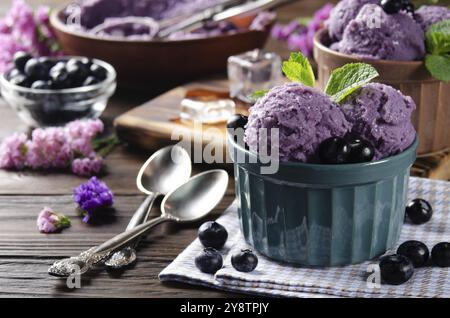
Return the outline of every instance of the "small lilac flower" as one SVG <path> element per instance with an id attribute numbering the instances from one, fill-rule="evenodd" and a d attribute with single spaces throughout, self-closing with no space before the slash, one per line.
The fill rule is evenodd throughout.
<path id="1" fill-rule="evenodd" d="M 75 139 L 91 139 L 104 130 L 104 126 L 102 121 L 98 119 L 93 120 L 76 120 L 67 124 L 66 129 L 70 138 Z"/>
<path id="2" fill-rule="evenodd" d="M 96 213 L 101 212 L 104 208 L 111 207 L 113 204 L 114 196 L 112 192 L 105 183 L 99 180 L 95 177 L 92 177 L 89 181 L 85 183 L 74 189 L 74 201 L 78 204 L 79 208 L 84 214 L 83 222 L 88 223 L 91 218 L 95 216 Z"/>
<path id="3" fill-rule="evenodd" d="M 72 171 L 75 175 L 88 177 L 90 176 L 99 174 L 102 168 L 103 164 L 103 158 L 99 157 L 94 154 L 93 155 L 83 158 L 78 158 L 73 161 L 71 165 Z"/>
<path id="4" fill-rule="evenodd" d="M 27 142 L 28 153 L 27 154 L 27 165 L 34 169 L 64 168 L 68 166 L 72 159 L 72 153 L 69 142 L 64 131 L 59 128 L 53 127 L 44 129 L 38 128 L 33 131 L 31 140 Z"/>
<path id="5" fill-rule="evenodd" d="M 57 214 L 53 212 L 51 208 L 45 207 L 40 213 L 37 219 L 37 226 L 40 232 L 45 233 L 53 233 L 61 230 L 70 226 L 71 224 L 70 219 L 62 214 Z"/>
<path id="6" fill-rule="evenodd" d="M 0 146 L 0 168 L 5 169 L 11 169 L 20 170 L 24 168 L 25 166 L 27 154 L 27 148 L 26 146 L 27 138 L 26 134 L 22 133 L 17 133 L 5 139 Z"/>

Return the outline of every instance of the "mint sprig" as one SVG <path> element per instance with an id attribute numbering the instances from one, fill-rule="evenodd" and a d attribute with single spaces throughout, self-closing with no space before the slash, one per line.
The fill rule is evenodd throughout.
<path id="1" fill-rule="evenodd" d="M 299 53 L 291 53 L 290 57 L 288 61 L 283 62 L 282 69 L 283 73 L 285 74 L 288 79 L 294 82 L 298 82 L 304 84 L 304 85 L 313 87 L 315 84 L 315 76 L 311 65 L 308 60 L 303 54 Z"/>
<path id="2" fill-rule="evenodd" d="M 433 54 L 428 54 L 425 58 L 425 64 L 427 68 L 433 76 L 441 81 L 450 82 L 450 54 L 437 55 Z"/>
<path id="3" fill-rule="evenodd" d="M 348 96 L 363 85 L 368 83 L 375 78 L 379 76 L 379 74 L 373 66 L 363 63 L 350 63 L 338 68 L 333 71 L 325 89 L 325 93 L 329 95 L 332 100 L 337 103 L 341 102 Z"/>
<path id="4" fill-rule="evenodd" d="M 265 96 L 269 91 L 270 90 L 258 90 L 249 95 L 248 98 L 253 102 L 255 102 Z"/>
<path id="5" fill-rule="evenodd" d="M 450 20 L 445 20 L 431 26 L 426 33 L 425 37 L 427 50 L 429 54 L 425 57 L 425 64 L 430 73 L 439 80 L 449 82 L 450 80 Z"/>

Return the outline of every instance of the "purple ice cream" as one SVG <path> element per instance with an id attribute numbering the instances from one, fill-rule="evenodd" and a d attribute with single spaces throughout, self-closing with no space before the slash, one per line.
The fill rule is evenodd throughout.
<path id="1" fill-rule="evenodd" d="M 366 4 L 375 4 L 379 3 L 379 0 L 342 0 L 335 6 L 331 12 L 329 19 L 325 23 L 325 25 L 328 29 L 330 38 L 334 41 L 341 41 L 345 28 L 349 23 L 352 20 L 357 16 L 361 8 Z"/>
<path id="2" fill-rule="evenodd" d="M 183 14 L 189 14 L 215 4 L 222 2 L 224 0 L 81 0 L 81 25 L 86 28 L 90 29 L 104 22 L 106 18 L 135 16 L 140 17 L 149 17 L 158 20 L 174 17 Z"/>
<path id="3" fill-rule="evenodd" d="M 450 19 L 450 9 L 446 7 L 442 6 L 422 6 L 416 11 L 415 18 L 422 28 L 425 33 L 430 26 L 441 21 Z"/>
<path id="4" fill-rule="evenodd" d="M 367 58 L 390 60 L 402 60 L 406 61 L 423 59 L 425 52 L 424 34 L 421 28 L 409 14 L 401 12 L 396 14 L 387 14 L 380 6 L 372 4 L 367 4 L 362 7 L 356 18 L 351 21 L 345 29 L 342 40 L 332 45 L 331 48 L 340 52 Z"/>
<path id="5" fill-rule="evenodd" d="M 269 93 L 258 101 L 250 110 L 250 114 L 246 128 L 244 140 L 252 151 L 258 152 L 259 132 L 261 128 L 267 129 L 267 135 L 270 136 L 270 129 L 279 128 L 279 153 L 281 161 L 317 162 L 316 149 L 322 141 L 333 136 L 343 136 L 349 131 L 351 127 L 338 105 L 332 102 L 328 96 L 316 89 L 296 83 L 291 83 L 274 87 Z M 269 150 L 271 146 L 269 140 L 267 147 Z"/>
<path id="6" fill-rule="evenodd" d="M 341 108 L 345 116 L 352 126 L 351 130 L 353 134 L 360 136 L 372 143 L 375 148 L 375 160 L 377 160 L 401 153 L 411 145 L 415 140 L 416 132 L 411 122 L 411 114 L 415 110 L 416 106 L 411 97 L 405 96 L 399 91 L 387 85 L 375 83 L 371 83 L 366 85 L 356 93 L 346 99 Z"/>

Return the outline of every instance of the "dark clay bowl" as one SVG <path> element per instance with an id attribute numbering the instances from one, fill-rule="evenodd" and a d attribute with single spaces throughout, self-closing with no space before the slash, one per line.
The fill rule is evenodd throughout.
<path id="1" fill-rule="evenodd" d="M 209 75 L 226 70 L 228 56 L 234 55 L 257 48 L 263 47 L 269 35 L 270 25 L 265 31 L 244 30 L 234 34 L 197 39 L 158 41 L 134 40 L 122 40 L 106 39 L 90 35 L 79 31 L 73 30 L 66 25 L 61 18 L 63 14 L 64 6 L 54 11 L 50 18 L 58 39 L 62 45 L 65 53 L 69 55 L 85 56 L 103 60 L 114 66 L 117 71 L 119 84 L 140 84 L 144 81 L 148 89 L 153 84 L 173 83 Z M 254 17 L 248 16 L 232 20 L 241 27 L 249 26 Z"/>
<path id="2" fill-rule="evenodd" d="M 275 260 L 307 266 L 338 266 L 359 263 L 375 258 L 395 246 L 400 236 L 405 214 L 410 168 L 415 160 L 418 140 L 402 153 L 382 160 L 366 163 L 338 165 L 325 165 L 289 162 L 279 163 L 279 170 L 272 174 L 262 174 L 262 168 L 267 166 L 259 156 L 243 147 L 242 136 L 237 138 L 230 132 L 227 137 L 229 153 L 234 165 L 236 192 L 241 229 L 246 240 L 257 251 Z"/>

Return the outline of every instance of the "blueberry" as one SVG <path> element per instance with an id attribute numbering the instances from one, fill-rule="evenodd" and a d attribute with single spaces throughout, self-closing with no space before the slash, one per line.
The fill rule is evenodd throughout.
<path id="1" fill-rule="evenodd" d="M 15 53 L 13 59 L 15 67 L 21 72 L 23 73 L 25 70 L 25 66 L 28 61 L 32 58 L 33 58 L 31 54 L 30 54 L 26 52 L 20 51 Z"/>
<path id="2" fill-rule="evenodd" d="M 10 80 L 10 79 L 15 77 L 19 75 L 24 75 L 21 71 L 16 68 L 15 68 L 11 70 L 10 70 L 8 74 L 7 75 L 8 80 Z"/>
<path id="3" fill-rule="evenodd" d="M 201 225 L 198 231 L 198 236 L 201 243 L 206 247 L 211 247 L 216 249 L 220 249 L 224 246 L 228 236 L 227 230 L 220 223 L 214 222 L 209 221 Z"/>
<path id="4" fill-rule="evenodd" d="M 409 13 L 413 13 L 414 15 L 415 8 L 414 4 L 409 0 L 400 0 L 401 4 L 401 10 L 405 11 Z"/>
<path id="5" fill-rule="evenodd" d="M 361 138 L 352 138 L 348 140 L 350 147 L 350 153 L 349 157 L 347 161 L 349 163 L 358 163 L 369 162 L 373 160 L 375 153 L 374 148 L 370 142 Z"/>
<path id="6" fill-rule="evenodd" d="M 249 249 L 245 249 L 233 254 L 231 260 L 232 265 L 237 271 L 244 272 L 251 272 L 256 268 L 258 263 L 258 259 L 256 255 Z"/>
<path id="7" fill-rule="evenodd" d="M 325 140 L 319 145 L 318 152 L 320 161 L 325 164 L 341 164 L 346 163 L 350 154 L 351 149 L 349 143 L 344 139 L 340 137 L 332 137 Z"/>
<path id="8" fill-rule="evenodd" d="M 403 7 L 402 1 L 398 0 L 382 0 L 381 2 L 381 6 L 386 13 L 389 14 L 395 14 L 401 11 Z"/>
<path id="9" fill-rule="evenodd" d="M 213 274 L 223 267 L 223 260 L 221 255 L 218 251 L 213 248 L 206 248 L 196 256 L 195 260 L 195 264 L 198 269 L 202 272 L 210 274 Z"/>
<path id="10" fill-rule="evenodd" d="M 433 264 L 440 267 L 450 267 L 450 243 L 448 242 L 442 242 L 440 243 L 439 243 L 433 247 L 431 253 Z"/>
<path id="11" fill-rule="evenodd" d="M 68 72 L 66 68 L 66 64 L 63 62 L 58 62 L 56 65 L 51 68 L 50 73 L 50 78 L 53 84 L 53 87 L 57 89 L 63 89 L 72 87 L 72 82 Z"/>
<path id="12" fill-rule="evenodd" d="M 100 82 L 97 78 L 92 76 L 88 76 L 83 83 L 82 86 L 89 86 L 94 85 Z"/>
<path id="13" fill-rule="evenodd" d="M 52 87 L 52 83 L 49 81 L 45 81 L 39 80 L 34 82 L 33 82 L 31 86 L 32 89 L 42 89 L 40 90 L 51 89 Z"/>
<path id="14" fill-rule="evenodd" d="M 406 207 L 406 213 L 412 223 L 417 224 L 422 224 L 428 222 L 431 218 L 433 214 L 433 210 L 431 205 L 430 204 L 430 203 L 425 200 L 418 198 L 417 198 L 408 203 Z"/>
<path id="15" fill-rule="evenodd" d="M 413 275 L 414 271 L 414 267 L 412 262 L 405 256 L 395 254 L 391 255 L 382 257 L 379 264 L 381 277 L 385 283 L 392 285 L 399 285 L 404 283 L 410 279 Z"/>
<path id="16" fill-rule="evenodd" d="M 48 69 L 45 63 L 43 63 L 36 58 L 30 58 L 32 59 L 28 60 L 25 66 L 25 75 L 26 75 L 30 78 L 37 80 L 47 79 L 48 77 Z"/>
<path id="17" fill-rule="evenodd" d="M 401 244 L 397 250 L 397 254 L 407 257 L 413 264 L 415 268 L 424 266 L 427 262 L 429 258 L 429 251 L 426 245 L 419 241 L 411 240 L 405 242 Z"/>
<path id="18" fill-rule="evenodd" d="M 21 74 L 15 76 L 10 78 L 9 81 L 11 84 L 24 87 L 29 87 L 30 85 L 30 81 L 25 75 Z"/>
<path id="19" fill-rule="evenodd" d="M 67 62 L 66 67 L 67 71 L 72 81 L 78 85 L 82 85 L 86 79 L 89 75 L 89 68 L 84 64 L 80 61 L 76 59 L 71 59 Z"/>
<path id="20" fill-rule="evenodd" d="M 227 128 L 231 129 L 244 128 L 248 121 L 248 117 L 240 114 L 233 114 L 228 120 L 227 124 Z"/>
<path id="21" fill-rule="evenodd" d="M 90 71 L 91 75 L 98 79 L 99 81 L 103 81 L 107 76 L 107 70 L 103 67 L 99 65 L 95 64 L 92 64 L 90 67 Z"/>

